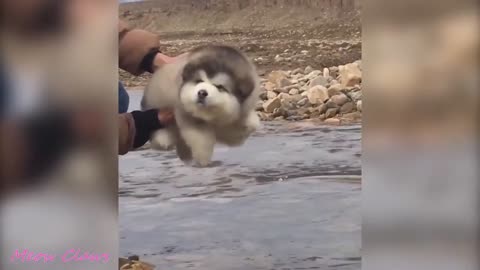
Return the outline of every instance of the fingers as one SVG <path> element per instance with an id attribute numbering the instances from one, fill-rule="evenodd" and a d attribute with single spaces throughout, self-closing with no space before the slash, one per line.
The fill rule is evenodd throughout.
<path id="1" fill-rule="evenodd" d="M 159 122 L 163 125 L 169 125 L 174 123 L 175 121 L 174 114 L 173 110 L 161 110 L 158 112 L 158 116 Z"/>

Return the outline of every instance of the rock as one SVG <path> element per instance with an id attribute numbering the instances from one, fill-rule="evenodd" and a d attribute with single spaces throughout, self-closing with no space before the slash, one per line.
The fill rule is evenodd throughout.
<path id="1" fill-rule="evenodd" d="M 342 94 L 332 96 L 330 99 L 332 101 L 339 106 L 342 106 L 349 101 L 348 97 L 345 94 L 341 93 Z"/>
<path id="2" fill-rule="evenodd" d="M 333 108 L 339 108 L 339 107 L 336 103 L 331 100 L 329 100 L 325 103 L 328 109 Z"/>
<path id="3" fill-rule="evenodd" d="M 329 110 L 328 108 L 325 114 L 326 118 L 332 118 L 336 116 L 339 110 L 338 108 L 330 108 Z"/>
<path id="4" fill-rule="evenodd" d="M 361 119 L 361 113 L 359 112 L 351 112 L 353 113 L 349 113 L 342 115 L 342 119 L 343 118 L 350 121 L 356 121 Z"/>
<path id="5" fill-rule="evenodd" d="M 306 81 L 315 79 L 317 77 L 322 75 L 322 72 L 319 70 L 315 70 L 311 72 L 304 77 L 304 81 L 305 79 Z"/>
<path id="6" fill-rule="evenodd" d="M 304 71 L 302 69 L 298 68 L 292 71 L 292 75 L 295 75 L 300 74 Z"/>
<path id="7" fill-rule="evenodd" d="M 341 90 L 343 89 L 342 85 L 338 84 L 335 84 L 331 86 L 328 89 L 328 94 L 330 98 L 336 95 L 342 94 Z"/>
<path id="8" fill-rule="evenodd" d="M 276 55 L 275 60 L 275 62 L 279 62 L 284 61 L 284 58 L 279 55 Z"/>
<path id="9" fill-rule="evenodd" d="M 362 100 L 358 100 L 360 101 L 357 101 L 356 107 L 357 105 L 357 110 L 360 112 L 362 112 Z"/>
<path id="10" fill-rule="evenodd" d="M 267 91 L 274 91 L 274 90 L 276 87 L 277 86 L 273 83 L 269 81 L 265 83 L 264 88 Z"/>
<path id="11" fill-rule="evenodd" d="M 263 105 L 264 111 L 268 113 L 273 113 L 274 110 L 281 107 L 282 105 L 281 99 L 277 97 L 276 98 L 266 101 Z"/>
<path id="12" fill-rule="evenodd" d="M 273 84 L 273 87 L 279 87 L 283 79 L 287 79 L 288 81 L 288 75 L 283 71 L 273 71 L 267 76 L 268 82 L 269 82 Z"/>
<path id="13" fill-rule="evenodd" d="M 277 94 L 276 93 L 272 91 L 268 91 L 267 94 L 267 99 L 273 99 L 277 97 Z"/>
<path id="14" fill-rule="evenodd" d="M 352 102 L 348 102 L 346 103 L 341 107 L 340 112 L 341 113 L 343 114 L 350 113 L 356 108 L 355 104 Z"/>
<path id="15" fill-rule="evenodd" d="M 300 108 L 301 107 L 305 106 L 308 102 L 308 98 L 304 97 L 306 98 L 304 98 L 297 102 L 297 104 Z"/>
<path id="16" fill-rule="evenodd" d="M 291 95 L 292 99 L 292 102 L 298 103 L 298 102 L 304 98 L 305 97 L 303 97 L 299 94 L 295 95 Z"/>
<path id="17" fill-rule="evenodd" d="M 281 78 L 283 79 L 280 79 L 278 86 L 281 88 L 288 87 L 286 86 L 291 86 L 292 84 L 292 83 L 289 79 L 285 78 Z"/>
<path id="18" fill-rule="evenodd" d="M 276 121 L 283 120 L 285 120 L 283 116 L 280 116 L 273 119 Z"/>
<path id="19" fill-rule="evenodd" d="M 274 118 L 270 115 L 272 114 L 268 114 L 264 112 L 259 112 L 261 113 L 257 113 L 259 117 L 262 121 L 270 121 Z"/>
<path id="20" fill-rule="evenodd" d="M 259 96 L 261 100 L 268 100 L 268 94 L 267 96 L 268 92 L 267 91 L 263 91 L 260 95 L 261 96 Z"/>
<path id="21" fill-rule="evenodd" d="M 318 76 L 310 82 L 310 87 L 314 87 L 318 85 L 325 87 L 328 85 L 328 81 L 327 77 L 322 76 Z"/>
<path id="22" fill-rule="evenodd" d="M 282 100 L 290 100 L 288 101 L 292 100 L 292 98 L 289 94 L 285 93 L 281 93 L 278 95 L 278 99 L 279 98 Z"/>
<path id="23" fill-rule="evenodd" d="M 309 74 L 313 71 L 315 70 L 310 66 L 307 66 L 304 71 L 304 74 Z"/>
<path id="24" fill-rule="evenodd" d="M 263 102 L 261 101 L 259 101 L 256 105 L 256 106 L 255 110 L 258 111 L 262 111 L 264 110 L 263 106 Z"/>
<path id="25" fill-rule="evenodd" d="M 289 91 L 290 96 L 291 95 L 296 95 L 300 93 L 301 92 L 297 89 L 295 88 Z"/>
<path id="26" fill-rule="evenodd" d="M 287 116 L 287 111 L 283 108 L 276 108 L 271 116 L 275 118 L 278 117 L 282 116 L 283 117 L 287 117 L 288 115 Z"/>
<path id="27" fill-rule="evenodd" d="M 283 87 L 284 88 L 280 89 L 280 92 L 287 93 L 292 89 L 299 88 L 299 85 L 298 84 L 294 84 L 289 86 Z"/>
<path id="28" fill-rule="evenodd" d="M 331 119 L 327 119 L 323 122 L 326 124 L 333 125 L 339 125 L 341 124 L 341 120 L 336 118 L 329 118 Z"/>
<path id="29" fill-rule="evenodd" d="M 323 73 L 323 77 L 328 78 L 330 77 L 330 70 L 328 68 L 324 68 Z"/>
<path id="30" fill-rule="evenodd" d="M 313 110 L 313 112 L 318 112 L 319 115 L 322 114 L 326 113 L 327 109 L 328 109 L 326 104 L 322 104 L 314 108 L 312 108 Z"/>
<path id="31" fill-rule="evenodd" d="M 307 91 L 305 92 L 308 99 L 311 104 L 321 104 L 328 100 L 328 91 L 325 87 L 318 85 L 316 86 L 311 88 Z"/>
<path id="32" fill-rule="evenodd" d="M 348 87 L 354 86 L 361 83 L 362 75 L 362 73 L 358 66 L 358 64 L 353 63 L 343 66 L 339 66 L 339 68 L 340 80 L 343 86 Z"/>
<path id="33" fill-rule="evenodd" d="M 302 50 L 301 53 L 304 55 L 306 55 L 310 52 L 307 50 Z"/>
<path id="34" fill-rule="evenodd" d="M 349 95 L 354 102 L 357 102 L 362 99 L 362 91 L 353 91 L 355 92 L 350 92 Z"/>

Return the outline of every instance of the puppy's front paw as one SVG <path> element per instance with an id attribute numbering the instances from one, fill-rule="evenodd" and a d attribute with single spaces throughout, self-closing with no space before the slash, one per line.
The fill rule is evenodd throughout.
<path id="1" fill-rule="evenodd" d="M 194 165 L 196 167 L 208 167 L 211 163 L 211 156 L 202 155 L 198 155 L 193 157 Z"/>
<path id="2" fill-rule="evenodd" d="M 261 125 L 259 116 L 255 113 L 257 112 L 251 112 L 248 116 L 245 123 L 246 129 L 248 133 L 252 133 L 256 131 L 260 126 Z"/>
<path id="3" fill-rule="evenodd" d="M 154 149 L 161 150 L 166 150 L 168 151 L 174 149 L 176 142 L 175 138 L 174 138 L 173 134 L 172 134 L 166 130 L 157 130 L 153 135 L 151 140 L 152 146 Z"/>

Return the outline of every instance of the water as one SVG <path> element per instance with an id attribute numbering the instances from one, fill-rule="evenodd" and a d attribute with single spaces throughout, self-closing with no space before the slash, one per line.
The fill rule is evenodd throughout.
<path id="1" fill-rule="evenodd" d="M 214 156 L 217 166 L 202 169 L 187 167 L 171 152 L 159 152 L 151 150 L 136 151 L 120 158 L 120 242 L 122 255 L 138 254 L 144 260 L 155 264 L 158 269 L 240 270 L 299 269 L 360 269 L 361 225 L 360 143 L 361 135 L 360 126 L 330 127 L 304 123 L 267 124 L 243 146 L 238 148 L 217 147 Z M 131 92 L 131 102 L 136 108 L 142 92 Z"/>

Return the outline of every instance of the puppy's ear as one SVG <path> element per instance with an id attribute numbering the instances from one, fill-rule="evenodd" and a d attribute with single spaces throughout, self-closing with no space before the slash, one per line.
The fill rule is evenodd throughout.
<path id="1" fill-rule="evenodd" d="M 181 72 L 181 74 L 182 82 L 191 81 L 195 75 L 195 68 L 193 64 L 192 63 L 188 63 L 183 69 Z"/>
<path id="2" fill-rule="evenodd" d="M 239 100 L 243 102 L 244 101 L 251 95 L 255 88 L 255 81 L 250 76 L 242 78 L 239 78 L 236 85 L 235 94 Z"/>

